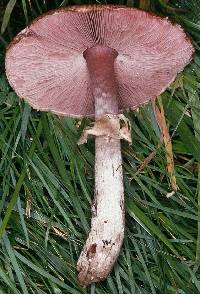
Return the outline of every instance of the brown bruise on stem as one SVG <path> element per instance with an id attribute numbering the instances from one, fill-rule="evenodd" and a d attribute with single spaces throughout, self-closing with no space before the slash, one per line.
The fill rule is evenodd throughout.
<path id="1" fill-rule="evenodd" d="M 85 244 L 78 261 L 77 268 L 79 272 L 78 280 L 82 286 L 86 286 L 94 282 L 98 282 L 106 278 L 111 271 L 120 251 L 124 236 L 124 195 L 121 150 L 120 137 L 114 137 L 111 135 L 112 131 L 120 129 L 120 119 L 118 115 L 118 111 L 117 88 L 114 71 L 114 63 L 117 56 L 117 52 L 111 48 L 100 46 L 96 46 L 85 51 L 84 56 L 86 60 L 90 76 L 92 89 L 95 102 L 95 112 L 96 126 L 98 125 L 97 135 L 93 129 L 93 135 L 96 135 L 95 144 L 95 192 L 92 210 L 91 230 Z M 105 117 L 111 117 L 111 120 L 107 119 L 105 124 Z"/>

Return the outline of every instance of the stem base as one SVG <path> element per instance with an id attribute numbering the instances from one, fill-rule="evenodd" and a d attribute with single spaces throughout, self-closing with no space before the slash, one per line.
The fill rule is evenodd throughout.
<path id="1" fill-rule="evenodd" d="M 122 171 L 122 165 L 120 140 L 104 136 L 102 137 L 96 137 L 95 145 L 96 151 L 95 174 L 95 195 L 92 210 L 92 217 L 91 230 L 85 245 L 78 261 L 77 268 L 80 272 L 78 278 L 81 285 L 86 286 L 91 283 L 100 281 L 106 278 L 110 272 L 119 254 L 124 235 L 124 195 Z"/>

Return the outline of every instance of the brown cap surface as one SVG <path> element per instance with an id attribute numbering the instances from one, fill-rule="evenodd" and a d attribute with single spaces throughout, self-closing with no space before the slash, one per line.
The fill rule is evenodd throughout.
<path id="1" fill-rule="evenodd" d="M 146 12 L 132 8 L 105 5 L 101 6 L 93 5 L 91 6 L 79 6 L 55 10 L 36 19 L 32 24 L 17 35 L 8 48 L 6 56 L 6 71 L 9 82 L 20 97 L 28 101 L 35 109 L 54 112 L 54 113 L 78 117 L 94 114 L 94 104 L 86 62 L 83 56 L 85 50 L 98 44 L 110 47 L 117 51 L 118 55 L 115 61 L 115 70 L 118 86 L 119 98 L 119 110 L 138 107 L 163 92 L 176 76 L 190 61 L 194 49 L 191 43 L 180 26 L 172 23 L 166 18 L 162 18 Z"/>

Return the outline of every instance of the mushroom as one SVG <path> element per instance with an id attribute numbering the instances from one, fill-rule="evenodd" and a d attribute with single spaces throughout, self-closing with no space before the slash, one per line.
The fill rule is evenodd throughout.
<path id="1" fill-rule="evenodd" d="M 133 109 L 144 104 L 164 91 L 189 62 L 194 51 L 193 46 L 180 26 L 172 23 L 167 19 L 137 9 L 120 6 L 104 5 L 90 5 L 65 8 L 52 11 L 38 18 L 28 27 L 18 34 L 9 46 L 6 55 L 6 71 L 9 82 L 19 96 L 27 101 L 35 109 L 73 117 L 95 116 L 95 123 L 83 131 L 79 144 L 86 142 L 89 134 L 96 136 L 95 141 L 95 192 L 92 210 L 91 231 L 78 261 L 79 281 L 82 286 L 105 279 L 110 272 L 118 256 L 124 237 L 124 195 L 120 139 L 124 138 L 131 144 L 131 139 L 129 121 L 121 114 L 124 109 Z"/>

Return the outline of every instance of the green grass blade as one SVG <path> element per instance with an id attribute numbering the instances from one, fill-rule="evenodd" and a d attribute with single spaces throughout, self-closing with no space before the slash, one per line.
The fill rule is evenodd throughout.
<path id="1" fill-rule="evenodd" d="M 19 193 L 24 181 L 26 174 L 26 164 L 25 164 L 22 169 L 21 173 L 16 185 L 15 190 L 8 205 L 3 219 L 0 228 L 0 236 L 2 236 L 5 230 L 14 206 L 15 206 Z M 33 156 L 34 150 L 36 146 L 35 142 L 34 141 L 31 145 L 29 152 L 29 156 L 30 158 Z M 37 133 L 37 137 L 39 137 L 41 133 L 42 129 L 42 125 L 40 122 L 38 125 Z"/>
<path id="2" fill-rule="evenodd" d="M 11 15 L 12 12 L 16 4 L 16 1 L 18 0 L 10 0 L 7 5 L 5 10 L 2 23 L 1 28 L 1 33 L 2 35 L 5 31 L 8 25 Z"/>
<path id="3" fill-rule="evenodd" d="M 128 212 L 134 219 L 135 215 L 141 222 L 143 222 L 145 226 L 163 242 L 179 259 L 180 257 L 180 256 L 176 249 L 174 247 L 160 230 L 142 211 L 130 200 L 127 201 L 127 206 Z"/>

